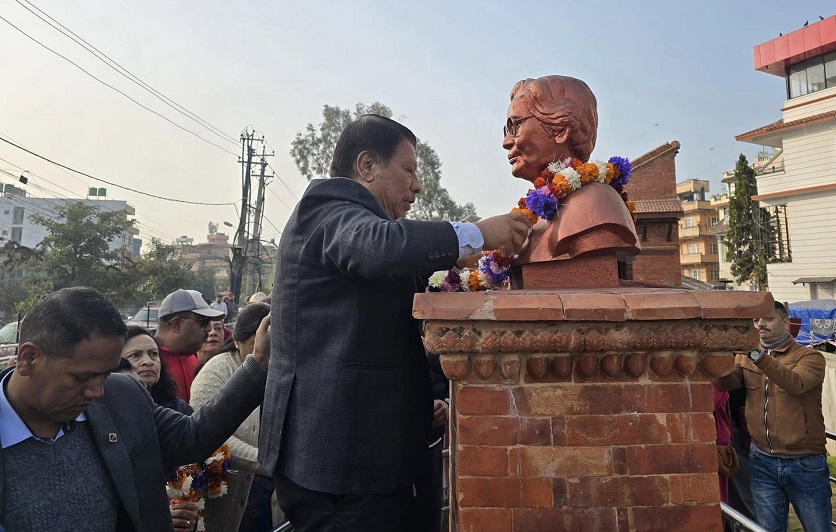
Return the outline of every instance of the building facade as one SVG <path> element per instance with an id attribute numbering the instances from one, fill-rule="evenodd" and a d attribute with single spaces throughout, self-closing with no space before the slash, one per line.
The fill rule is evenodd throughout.
<path id="1" fill-rule="evenodd" d="M 181 244 L 181 257 L 192 262 L 192 271 L 204 270 L 209 269 L 214 274 L 216 290 L 220 293 L 228 291 L 230 283 L 230 249 L 229 236 L 223 233 L 213 233 L 207 235 L 207 240 L 203 243 L 192 244 L 193 239 L 185 236 L 178 238 L 177 242 Z M 212 299 L 209 294 L 203 294 L 208 298 Z"/>
<path id="2" fill-rule="evenodd" d="M 29 197 L 23 189 L 9 185 L 3 186 L 3 192 L 0 196 L 0 243 L 11 241 L 31 249 L 39 244 L 47 234 L 47 229 L 32 222 L 29 215 L 36 214 L 49 218 L 55 218 L 54 208 L 76 202 L 97 207 L 102 211 L 115 211 L 124 210 L 127 217 L 135 214 L 135 208 L 125 201 L 100 199 L 44 198 Z M 138 257 L 143 241 L 137 237 L 138 229 L 132 227 L 110 242 L 110 251 L 121 249 L 124 257 L 130 259 Z"/>
<path id="3" fill-rule="evenodd" d="M 681 286 L 681 273 L 678 226 L 682 211 L 681 204 L 676 195 L 676 180 L 675 159 L 681 144 L 675 140 L 664 144 L 632 160 L 632 178 L 626 189 L 630 199 L 636 203 L 636 231 L 641 243 L 642 251 L 632 262 L 632 279 L 641 282 L 674 286 Z"/>
<path id="4" fill-rule="evenodd" d="M 754 197 L 769 215 L 770 254 L 768 268 L 768 286 L 777 301 L 791 301 L 836 298 L 836 15 L 754 47 L 754 65 L 756 70 L 783 77 L 786 82 L 786 98 L 781 109 L 782 119 L 737 136 L 737 140 L 782 150 L 783 164 L 757 176 L 758 195 Z"/>
<path id="5" fill-rule="evenodd" d="M 677 196 L 681 202 L 683 213 L 679 228 L 680 246 L 679 250 L 683 276 L 710 284 L 715 287 L 726 287 L 721 278 L 717 237 L 711 228 L 719 222 L 718 211 L 709 198 L 710 184 L 707 180 L 691 179 L 677 183 L 676 188 Z"/>

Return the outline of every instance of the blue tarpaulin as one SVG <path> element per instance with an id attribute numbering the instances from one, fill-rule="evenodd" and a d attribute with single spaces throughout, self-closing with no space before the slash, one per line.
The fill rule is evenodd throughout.
<path id="1" fill-rule="evenodd" d="M 816 345 L 836 340 L 836 299 L 821 299 L 819 300 L 803 301 L 789 304 L 788 312 L 791 318 L 801 318 L 801 326 L 796 339 L 801 345 Z"/>

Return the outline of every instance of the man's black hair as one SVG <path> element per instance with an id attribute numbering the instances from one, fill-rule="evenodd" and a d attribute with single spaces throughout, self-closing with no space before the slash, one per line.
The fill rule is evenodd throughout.
<path id="1" fill-rule="evenodd" d="M 774 305 L 776 313 L 778 313 L 781 317 L 782 318 L 787 318 L 788 316 L 788 312 L 784 304 L 778 301 L 774 301 Z"/>
<path id="2" fill-rule="evenodd" d="M 84 340 L 93 336 L 112 337 L 116 336 L 124 338 L 127 328 L 117 308 L 103 295 L 95 289 L 87 287 L 72 287 L 58 290 L 45 296 L 33 306 L 23 319 L 20 329 L 20 343 L 30 342 L 35 344 L 48 356 L 72 356 L 77 346 Z"/>
<path id="3" fill-rule="evenodd" d="M 408 140 L 414 148 L 418 142 L 411 130 L 399 123 L 383 116 L 374 114 L 365 114 L 349 124 L 342 132 L 337 142 L 333 156 L 330 171 L 330 177 L 353 177 L 357 158 L 361 152 L 367 151 L 384 163 L 388 163 L 401 141 Z"/>

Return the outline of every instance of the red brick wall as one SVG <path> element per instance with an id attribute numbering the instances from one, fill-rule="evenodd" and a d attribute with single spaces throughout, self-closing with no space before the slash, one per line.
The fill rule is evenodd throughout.
<path id="1" fill-rule="evenodd" d="M 643 224 L 647 223 L 646 240 L 641 241 L 642 251 L 635 259 L 633 265 L 633 280 L 650 283 L 681 286 L 681 270 L 678 233 L 678 218 L 670 218 L 669 221 L 655 221 L 649 220 L 645 222 L 640 219 L 637 224 L 637 232 L 641 240 L 644 233 Z M 669 224 L 670 226 L 670 242 L 668 238 Z"/>
<path id="2" fill-rule="evenodd" d="M 675 151 L 671 150 L 655 159 L 634 169 L 629 183 L 625 188 L 631 200 L 670 199 L 676 199 Z"/>
<path id="3" fill-rule="evenodd" d="M 647 231 L 643 231 L 641 218 L 636 225 L 640 237 L 646 233 L 646 239 L 642 241 L 642 252 L 636 258 L 633 264 L 633 280 L 650 283 L 681 286 L 681 269 L 679 253 L 678 218 L 675 213 L 659 213 L 659 218 L 667 216 L 673 226 L 668 240 L 669 221 L 647 221 Z M 625 187 L 631 200 L 676 200 L 676 183 L 675 160 L 677 150 L 671 149 L 665 153 L 635 168 L 630 183 Z"/>
<path id="4" fill-rule="evenodd" d="M 612 382 L 582 386 L 571 383 L 544 386 L 522 384 L 515 386 L 453 384 L 455 446 L 456 450 L 454 489 L 458 510 L 455 522 L 459 531 L 616 530 L 718 530 L 720 525 L 716 471 L 711 467 L 717 462 L 710 382 L 672 382 L 662 383 Z"/>

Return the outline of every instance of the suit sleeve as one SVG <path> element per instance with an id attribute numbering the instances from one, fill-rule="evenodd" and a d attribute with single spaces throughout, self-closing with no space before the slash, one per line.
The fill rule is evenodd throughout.
<path id="1" fill-rule="evenodd" d="M 318 229 L 324 259 L 339 271 L 369 279 L 414 275 L 427 275 L 435 270 L 452 268 L 458 259 L 459 245 L 455 231 L 449 222 L 421 221 L 402 219 L 395 222 L 381 218 L 370 211 L 349 202 L 337 205 L 323 216 Z"/>
<path id="2" fill-rule="evenodd" d="M 183 464 L 202 462 L 228 439 L 254 409 L 258 407 L 263 398 L 267 372 L 255 360 L 248 356 L 244 363 L 208 402 L 196 410 L 192 416 L 185 416 L 174 411 L 155 405 L 153 415 L 164 466 L 168 469 Z"/>
<path id="3" fill-rule="evenodd" d="M 191 407 L 197 408 L 209 402 L 218 390 L 220 390 L 227 380 L 228 370 L 225 372 L 210 360 L 198 374 L 192 384 L 190 398 Z M 229 446 L 234 468 L 244 470 L 248 472 L 256 472 L 263 473 L 257 462 L 257 448 L 232 435 L 224 442 Z"/>

